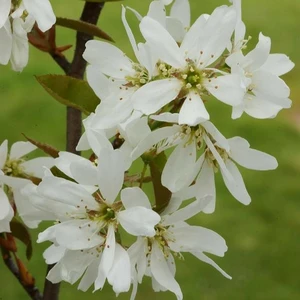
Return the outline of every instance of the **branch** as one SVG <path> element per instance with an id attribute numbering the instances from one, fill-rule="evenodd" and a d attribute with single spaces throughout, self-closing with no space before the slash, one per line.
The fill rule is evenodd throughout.
<path id="1" fill-rule="evenodd" d="M 66 74 L 69 72 L 71 65 L 71 63 L 67 60 L 65 56 L 61 56 L 54 53 L 50 53 L 50 54 L 55 61 L 62 69 Z"/>
<path id="2" fill-rule="evenodd" d="M 87 41 L 93 39 L 93 36 L 81 32 L 77 32 L 76 39 L 76 46 L 73 60 L 71 64 L 65 59 L 54 57 L 52 56 L 59 65 L 60 65 L 67 75 L 80 79 L 83 79 L 87 63 L 83 58 L 82 55 L 85 49 L 85 45 Z M 81 126 L 82 120 L 80 111 L 70 107 L 67 107 L 67 142 L 66 149 L 70 152 L 80 154 L 76 151 L 76 147 L 81 136 Z M 105 2 L 101 3 L 86 2 L 84 6 L 82 14 L 80 20 L 86 22 L 96 25 L 101 12 Z M 58 300 L 59 290 L 60 284 L 53 284 L 46 279 L 44 287 L 44 295 L 43 300 Z M 47 274 L 53 266 L 49 265 L 47 269 Z"/>
<path id="3" fill-rule="evenodd" d="M 4 263 L 11 272 L 18 280 L 31 299 L 36 300 L 41 300 L 43 299 L 41 294 L 38 289 L 34 284 L 29 284 L 31 285 L 26 284 L 22 279 L 22 277 L 18 268 L 15 264 L 10 254 L 10 252 L 1 247 L 1 250 Z"/>

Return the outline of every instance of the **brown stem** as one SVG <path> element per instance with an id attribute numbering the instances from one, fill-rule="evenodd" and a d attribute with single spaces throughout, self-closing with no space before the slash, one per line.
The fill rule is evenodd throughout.
<path id="1" fill-rule="evenodd" d="M 77 32 L 76 39 L 76 46 L 73 60 L 70 65 L 64 61 L 59 60 L 55 59 L 56 61 L 62 68 L 66 73 L 69 76 L 80 79 L 83 79 L 87 63 L 83 58 L 82 55 L 85 49 L 85 45 L 87 41 L 93 39 L 93 36 L 81 32 Z M 76 152 L 76 147 L 81 136 L 81 127 L 82 117 L 80 111 L 70 107 L 67 107 L 67 143 L 66 147 L 67 151 L 79 154 L 77 150 Z M 101 3 L 86 2 L 84 6 L 82 14 L 80 18 L 81 21 L 87 22 L 95 25 L 97 22 L 105 2 Z M 44 295 L 43 300 L 58 300 L 59 294 L 59 284 L 53 284 L 46 279 L 44 289 Z M 48 268 L 47 273 L 51 270 L 52 266 L 49 265 Z"/>
<path id="2" fill-rule="evenodd" d="M 55 61 L 61 68 L 66 74 L 70 71 L 71 64 L 67 59 L 65 56 L 62 56 L 54 53 L 50 53 L 50 54 Z"/>
<path id="3" fill-rule="evenodd" d="M 42 300 L 43 298 L 37 287 L 33 284 L 26 284 L 23 280 L 19 270 L 11 256 L 9 251 L 8 251 L 1 247 L 1 249 L 3 260 L 5 264 L 10 271 L 17 279 L 20 283 L 31 299 L 36 300 Z"/>

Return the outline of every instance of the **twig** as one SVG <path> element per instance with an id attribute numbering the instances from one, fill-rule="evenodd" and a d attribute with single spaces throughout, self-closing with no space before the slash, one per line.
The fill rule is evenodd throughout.
<path id="1" fill-rule="evenodd" d="M 56 62 L 62 69 L 66 74 L 70 71 L 71 63 L 67 60 L 65 56 L 61 56 L 57 54 L 54 53 L 49 55 L 53 56 L 52 57 Z"/>
<path id="2" fill-rule="evenodd" d="M 73 60 L 71 64 L 65 60 L 54 58 L 56 62 L 60 65 L 67 75 L 80 79 L 83 79 L 87 63 L 83 58 L 82 55 L 85 49 L 85 45 L 87 41 L 93 39 L 93 36 L 81 32 L 77 32 L 76 39 L 76 46 Z M 82 119 L 80 111 L 70 107 L 67 107 L 67 142 L 66 149 L 70 152 L 80 154 L 76 151 L 76 147 L 81 136 L 81 126 Z M 93 24 L 97 24 L 98 19 L 102 10 L 104 3 L 100 3 L 86 2 L 84 6 L 82 14 L 80 20 L 86 22 Z M 59 284 L 53 284 L 46 279 L 44 287 L 44 295 L 43 300 L 58 300 L 59 294 Z M 47 273 L 51 270 L 52 266 L 48 265 Z"/>
<path id="3" fill-rule="evenodd" d="M 5 264 L 10 271 L 18 280 L 31 299 L 36 300 L 42 300 L 43 298 L 40 292 L 36 286 L 34 284 L 30 285 L 26 285 L 23 281 L 21 277 L 20 272 L 18 268 L 15 264 L 11 256 L 9 251 L 6 251 L 2 246 L 1 249 L 3 260 Z"/>

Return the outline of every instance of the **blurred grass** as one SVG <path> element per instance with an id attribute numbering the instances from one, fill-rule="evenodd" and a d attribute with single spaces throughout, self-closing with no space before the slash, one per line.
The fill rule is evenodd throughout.
<path id="1" fill-rule="evenodd" d="M 213 121 L 226 137 L 240 135 L 248 139 L 253 147 L 270 153 L 277 157 L 280 166 L 274 172 L 259 172 L 242 170 L 246 184 L 253 201 L 249 207 L 244 207 L 231 197 L 218 176 L 217 185 L 218 200 L 216 212 L 212 215 L 201 215 L 191 220 L 191 223 L 208 227 L 216 231 L 226 239 L 229 249 L 224 258 L 216 258 L 216 262 L 234 277 L 232 281 L 225 279 L 213 268 L 198 261 L 189 255 L 185 255 L 185 261 L 178 261 L 176 278 L 181 285 L 185 299 L 221 300 L 250 300 L 254 299 L 263 300 L 300 299 L 299 259 L 300 247 L 300 111 L 300 87 L 299 83 L 300 65 L 299 49 L 300 43 L 300 1 L 292 0 L 243 0 L 243 18 L 247 26 L 247 34 L 253 37 L 249 48 L 256 44 L 259 31 L 272 38 L 272 53 L 285 52 L 296 64 L 294 70 L 284 78 L 292 90 L 293 108 L 288 111 L 282 111 L 276 120 L 255 120 L 243 115 L 242 119 L 234 121 L 230 120 L 230 108 L 220 103 L 211 103 L 209 108 Z M 2 105 L 0 112 L 0 142 L 7 137 L 11 143 L 22 138 L 22 132 L 33 138 L 50 143 L 63 150 L 65 142 L 65 108 L 51 99 L 35 81 L 34 75 L 61 72 L 48 55 L 31 48 L 29 65 L 21 74 L 13 73 L 9 67 L 0 66 L 0 94 Z M 131 49 L 120 20 L 121 2 L 106 4 L 99 23 L 100 27 L 114 38 L 118 47 L 132 55 Z M 0 261 L 0 299 L 7 300 L 27 299 L 26 294 Z M 113 299 L 116 298 L 107 286 L 102 292 L 84 293 L 76 290 L 76 286 L 62 283 L 60 299 Z M 27 266 L 36 278 L 37 284 L 41 289 L 46 268 L 41 254 L 48 244 L 34 245 L 34 256 Z M 57 16 L 79 17 L 83 1 L 72 1 L 72 9 L 69 8 L 71 1 L 52 1 Z M 226 0 L 191 0 L 193 21 L 201 13 L 210 13 L 217 5 L 228 4 Z M 140 288 L 137 299 L 175 299 L 171 293 L 152 293 L 150 281 L 146 280 Z M 59 45 L 74 43 L 74 33 L 58 28 Z M 124 3 L 135 8 L 142 13 L 146 13 L 149 0 L 129 0 Z M 129 299 L 129 294 L 119 295 L 119 299 Z M 74 51 L 70 49 L 67 56 L 71 57 Z M 37 234 L 36 229 L 33 233 L 34 240 Z M 20 253 L 24 248 L 20 244 Z M 133 22 L 134 18 L 128 18 Z"/>

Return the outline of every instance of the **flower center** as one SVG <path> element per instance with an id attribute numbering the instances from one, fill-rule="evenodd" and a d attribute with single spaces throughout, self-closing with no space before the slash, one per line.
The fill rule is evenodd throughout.
<path id="1" fill-rule="evenodd" d="M 200 125 L 191 127 L 191 126 L 186 125 L 182 125 L 181 128 L 181 133 L 180 135 L 182 139 L 188 137 L 188 139 L 185 144 L 185 145 L 189 145 L 193 142 L 195 141 L 198 150 L 201 149 L 201 148 L 203 144 L 203 134 L 205 133 L 205 129 Z"/>
<path id="2" fill-rule="evenodd" d="M 135 63 L 133 64 L 133 68 L 136 72 L 134 76 L 126 76 L 125 79 L 126 79 L 128 83 L 125 85 L 128 87 L 136 87 L 138 88 L 144 85 L 150 80 L 148 72 L 144 67 L 139 64 Z"/>
<path id="3" fill-rule="evenodd" d="M 12 176 L 17 177 L 24 174 L 24 168 L 20 165 L 25 161 L 22 159 L 18 159 L 12 160 L 8 159 L 5 164 L 3 170 L 4 174 L 8 176 Z"/>
<path id="4" fill-rule="evenodd" d="M 208 161 L 209 163 L 213 168 L 215 173 L 216 172 L 217 172 L 219 168 L 219 165 L 215 157 L 209 148 L 207 148 L 205 153 L 205 157 Z M 217 151 L 223 160 L 224 161 L 226 161 L 228 158 L 229 160 L 229 155 L 226 150 L 220 147 L 215 145 L 215 147 Z"/>

